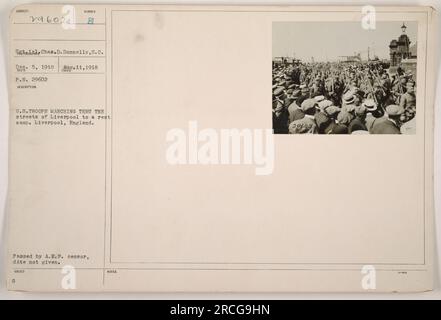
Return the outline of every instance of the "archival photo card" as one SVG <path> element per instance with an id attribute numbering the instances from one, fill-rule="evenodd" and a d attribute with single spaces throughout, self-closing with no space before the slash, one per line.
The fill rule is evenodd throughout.
<path id="1" fill-rule="evenodd" d="M 364 7 L 93 5 L 32 4 L 18 6 L 11 11 L 9 29 L 10 138 L 8 208 L 7 286 L 10 291 L 78 292 L 349 292 L 419 292 L 433 289 L 434 254 L 433 162 L 434 88 L 437 52 L 436 12 L 431 7 L 376 7 L 367 14 Z M 297 134 L 384 134 L 371 137 L 317 137 Z M 272 102 L 272 122 L 268 110 Z M 368 16 L 372 23 L 362 24 Z"/>

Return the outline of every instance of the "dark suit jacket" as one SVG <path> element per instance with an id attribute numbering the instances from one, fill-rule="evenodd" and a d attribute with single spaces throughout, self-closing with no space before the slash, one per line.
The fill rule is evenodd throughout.
<path id="1" fill-rule="evenodd" d="M 378 118 L 374 120 L 370 133 L 375 134 L 399 134 L 401 133 L 399 127 L 394 123 L 390 120 L 386 118 Z"/>
<path id="2" fill-rule="evenodd" d="M 335 124 L 335 125 L 330 133 L 331 134 L 348 134 L 348 127 L 344 125 L 340 124 Z"/>
<path id="3" fill-rule="evenodd" d="M 362 120 L 358 118 L 356 118 L 352 120 L 348 127 L 349 133 L 352 133 L 352 131 L 362 130 L 367 131 L 367 127 L 366 126 Z"/>
<path id="4" fill-rule="evenodd" d="M 289 118 L 289 114 L 287 110 L 283 108 L 283 111 L 277 116 L 275 112 L 273 112 L 273 125 L 274 133 L 277 134 L 287 134 L 288 132 Z"/>
<path id="5" fill-rule="evenodd" d="M 344 125 L 338 124 L 331 120 L 332 121 L 324 130 L 324 134 L 348 134 L 348 127 Z"/>

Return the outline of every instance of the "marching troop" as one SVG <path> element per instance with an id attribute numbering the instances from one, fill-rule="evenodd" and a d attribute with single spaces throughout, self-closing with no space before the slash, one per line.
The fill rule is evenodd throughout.
<path id="1" fill-rule="evenodd" d="M 275 134 L 415 134 L 416 126 L 416 108 L 415 83 L 412 72 L 406 72 L 399 68 L 394 73 L 390 73 L 386 66 L 379 62 L 359 62 L 352 64 L 338 62 L 316 63 L 298 63 L 294 64 L 286 63 L 273 64 L 273 129 Z"/>

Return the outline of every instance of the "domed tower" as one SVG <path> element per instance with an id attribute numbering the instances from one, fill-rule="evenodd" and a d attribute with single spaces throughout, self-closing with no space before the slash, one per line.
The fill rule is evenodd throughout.
<path id="1" fill-rule="evenodd" d="M 398 47 L 397 49 L 402 59 L 405 59 L 410 57 L 410 52 L 409 50 L 411 41 L 410 40 L 406 33 L 407 26 L 406 28 L 406 26 L 403 22 L 402 28 L 401 26 L 402 32 L 398 40 Z"/>
<path id="2" fill-rule="evenodd" d="M 410 48 L 410 44 L 411 42 L 409 38 L 406 33 L 407 26 L 406 26 L 403 21 L 403 24 L 401 28 L 402 29 L 402 33 L 396 41 L 395 39 L 391 41 L 389 46 L 390 50 L 390 60 L 391 66 L 396 66 L 400 64 L 402 59 L 406 59 L 411 57 Z"/>

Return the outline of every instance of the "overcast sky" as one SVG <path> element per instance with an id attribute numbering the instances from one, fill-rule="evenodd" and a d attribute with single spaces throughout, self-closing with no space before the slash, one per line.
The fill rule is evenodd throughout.
<path id="1" fill-rule="evenodd" d="M 402 33 L 401 27 L 403 22 L 376 22 L 376 30 L 366 30 L 362 28 L 360 22 L 273 22 L 273 57 L 288 56 L 293 56 L 306 62 L 310 62 L 313 55 L 315 61 L 333 61 L 341 59 L 340 56 L 354 55 L 355 52 L 360 52 L 363 60 L 367 58 L 367 51 L 370 46 L 370 56 L 377 55 L 380 59 L 389 58 L 389 44 L 392 39 L 397 39 Z M 411 41 L 411 45 L 417 42 L 417 22 L 405 22 L 407 28 L 406 33 L 409 37 Z"/>

